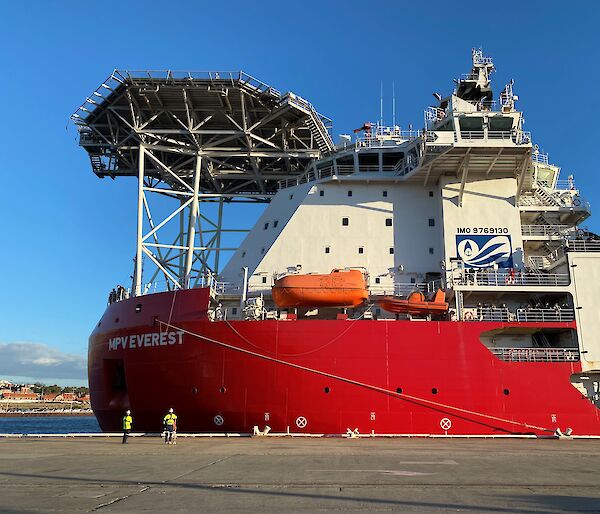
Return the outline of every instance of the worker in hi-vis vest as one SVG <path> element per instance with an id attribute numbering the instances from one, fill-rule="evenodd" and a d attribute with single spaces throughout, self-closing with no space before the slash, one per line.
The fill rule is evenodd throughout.
<path id="1" fill-rule="evenodd" d="M 170 408 L 168 414 L 164 417 L 163 421 L 163 425 L 165 436 L 164 444 L 176 444 L 175 437 L 176 439 L 176 433 L 177 425 L 176 427 L 177 416 L 178 415 L 174 414 L 173 408 Z"/>
<path id="2" fill-rule="evenodd" d="M 132 427 L 133 421 L 130 410 L 125 411 L 125 415 L 122 420 L 123 435 L 122 444 L 126 444 L 127 442 L 128 437 Z"/>

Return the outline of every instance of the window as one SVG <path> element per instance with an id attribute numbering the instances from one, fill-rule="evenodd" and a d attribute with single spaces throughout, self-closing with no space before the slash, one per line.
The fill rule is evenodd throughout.
<path id="1" fill-rule="evenodd" d="M 330 247 L 328 246 L 326 247 L 325 248 L 325 253 L 328 254 L 330 253 Z"/>
<path id="2" fill-rule="evenodd" d="M 342 220 L 342 226 L 348 226 L 349 224 L 349 218 L 345 217 L 343 217 Z"/>
<path id="3" fill-rule="evenodd" d="M 276 228 L 278 225 L 278 220 L 274 220 L 273 224 L 273 228 Z"/>
<path id="4" fill-rule="evenodd" d="M 395 248 L 391 247 L 389 249 L 389 254 L 394 254 L 394 249 Z"/>
<path id="5" fill-rule="evenodd" d="M 261 248 L 261 254 L 264 254 L 265 252 L 265 248 L 263 248 L 265 247 Z"/>
<path id="6" fill-rule="evenodd" d="M 264 276 L 262 278 L 262 283 L 265 284 L 267 283 L 267 278 L 268 277 Z"/>
<path id="7" fill-rule="evenodd" d="M 364 247 L 359 247 L 358 249 L 358 253 L 361 254 L 365 253 L 364 252 Z"/>
<path id="8" fill-rule="evenodd" d="M 319 192 L 319 196 L 322 197 L 324 196 L 324 190 L 320 190 Z"/>
<path id="9" fill-rule="evenodd" d="M 392 218 L 386 218 L 385 222 L 385 226 L 391 227 L 392 225 Z"/>
<path id="10" fill-rule="evenodd" d="M 352 190 L 348 190 L 347 195 L 348 197 L 352 197 L 353 193 Z"/>
<path id="11" fill-rule="evenodd" d="M 375 279 L 375 283 L 378 284 L 380 284 L 380 277 L 376 277 Z"/>
<path id="12" fill-rule="evenodd" d="M 137 304 L 135 308 L 135 312 L 137 313 L 141 312 L 142 308 L 142 304 Z"/>
<path id="13" fill-rule="evenodd" d="M 416 279 L 414 277 L 410 279 L 410 283 L 412 284 L 416 283 Z"/>
<path id="14" fill-rule="evenodd" d="M 290 200 L 294 199 L 293 198 L 293 194 L 290 194 L 289 197 Z"/>
<path id="15" fill-rule="evenodd" d="M 434 253 L 434 248 L 430 247 L 429 250 L 429 254 L 433 255 Z"/>
<path id="16" fill-rule="evenodd" d="M 381 314 L 381 310 L 380 308 L 376 308 L 375 311 L 376 316 L 382 315 Z"/>
<path id="17" fill-rule="evenodd" d="M 434 196 L 434 192 L 433 191 L 429 191 L 429 197 L 433 197 Z"/>
<path id="18" fill-rule="evenodd" d="M 267 221 L 264 225 L 264 230 L 267 230 L 269 226 L 269 224 Z"/>
<path id="19" fill-rule="evenodd" d="M 429 218 L 428 223 L 429 227 L 434 227 L 435 225 L 435 219 L 433 218 Z"/>
<path id="20" fill-rule="evenodd" d="M 242 258 L 245 258 L 246 254 L 246 251 L 243 251 L 241 255 Z"/>
<path id="21" fill-rule="evenodd" d="M 232 307 L 232 311 L 231 309 L 232 315 L 237 315 L 237 307 Z"/>
<path id="22" fill-rule="evenodd" d="M 388 193 L 385 189 L 383 192 L 383 197 L 387 197 L 388 195 Z"/>

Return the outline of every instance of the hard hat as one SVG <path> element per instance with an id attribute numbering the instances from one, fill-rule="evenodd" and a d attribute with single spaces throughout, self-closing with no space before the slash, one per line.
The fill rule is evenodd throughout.
<path id="1" fill-rule="evenodd" d="M 169 411 L 169 413 L 173 413 L 173 408 L 170 408 Z"/>
<path id="2" fill-rule="evenodd" d="M 130 409 L 129 411 L 128 409 L 126 412 L 127 415 L 130 415 L 131 413 Z"/>

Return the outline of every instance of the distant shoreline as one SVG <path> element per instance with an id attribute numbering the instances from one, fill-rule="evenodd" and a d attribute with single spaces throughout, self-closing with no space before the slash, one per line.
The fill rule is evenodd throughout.
<path id="1" fill-rule="evenodd" d="M 21 417 L 49 417 L 53 416 L 57 417 L 62 416 L 93 416 L 93 412 L 90 410 L 80 409 L 82 410 L 66 411 L 55 410 L 53 411 L 10 411 L 4 412 L 0 411 L 0 418 Z"/>

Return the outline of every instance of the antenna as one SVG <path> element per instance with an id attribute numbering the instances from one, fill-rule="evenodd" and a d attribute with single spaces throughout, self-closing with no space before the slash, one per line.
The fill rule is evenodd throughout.
<path id="1" fill-rule="evenodd" d="M 393 121 L 392 126 L 396 128 L 396 106 L 395 87 L 395 83 L 393 80 L 392 85 L 392 101 Z"/>
<path id="2" fill-rule="evenodd" d="M 381 81 L 380 84 L 380 122 L 379 124 L 381 128 L 383 125 L 383 81 Z"/>

